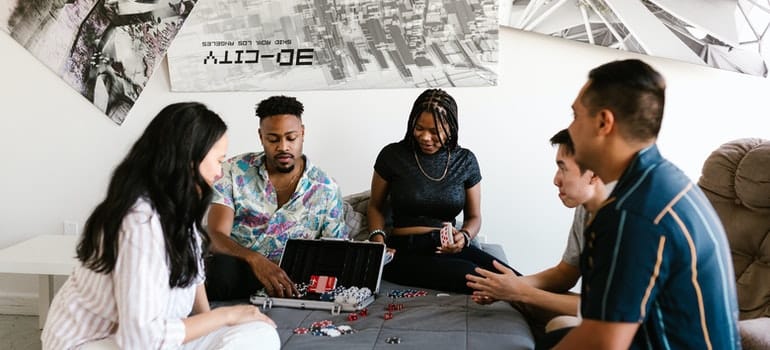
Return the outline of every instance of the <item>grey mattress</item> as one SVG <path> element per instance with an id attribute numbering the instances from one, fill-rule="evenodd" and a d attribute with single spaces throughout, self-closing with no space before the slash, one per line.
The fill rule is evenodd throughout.
<path id="1" fill-rule="evenodd" d="M 476 304 L 466 295 L 437 296 L 437 291 L 425 289 L 429 295 L 420 297 L 392 299 L 388 297 L 389 292 L 396 289 L 420 289 L 397 285 L 383 280 L 376 301 L 368 307 L 369 314 L 354 321 L 348 321 L 349 312 L 333 315 L 327 310 L 311 310 L 276 307 L 263 311 L 277 323 L 283 349 L 401 349 L 440 349 L 444 350 L 461 349 L 534 349 L 534 341 L 528 325 L 522 315 L 507 303 L 499 302 L 484 306 Z M 296 327 L 310 328 L 312 323 L 328 319 L 336 325 L 350 325 L 356 332 L 333 337 L 292 333 Z M 387 320 L 383 318 L 387 305 L 392 302 L 404 304 L 403 310 L 393 311 L 393 319 Z M 401 341 L 399 345 L 390 344 L 385 341 L 391 337 L 398 337 Z"/>

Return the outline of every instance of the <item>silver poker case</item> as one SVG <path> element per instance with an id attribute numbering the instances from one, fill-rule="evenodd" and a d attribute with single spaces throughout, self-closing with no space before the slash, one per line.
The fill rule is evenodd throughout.
<path id="1" fill-rule="evenodd" d="M 311 298 L 280 298 L 254 295 L 250 296 L 250 302 L 267 310 L 275 306 L 308 309 L 328 310 L 333 314 L 357 311 L 366 307 L 374 301 L 379 289 L 385 258 L 386 246 L 380 243 L 354 241 L 335 239 L 321 239 L 317 240 L 299 239 L 289 239 L 286 244 L 279 265 L 295 283 L 309 281 L 312 275 L 327 276 L 333 276 L 337 278 L 337 286 L 352 287 L 368 287 L 372 292 L 372 296 L 356 304 L 339 303 L 332 301 L 323 301 Z"/>

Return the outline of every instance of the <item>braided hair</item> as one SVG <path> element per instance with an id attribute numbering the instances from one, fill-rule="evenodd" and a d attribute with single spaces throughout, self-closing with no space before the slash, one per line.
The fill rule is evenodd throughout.
<path id="1" fill-rule="evenodd" d="M 442 89 L 427 89 L 417 97 L 414 103 L 409 117 L 408 124 L 404 139 L 410 146 L 414 150 L 418 149 L 418 145 L 413 133 L 420 115 L 425 112 L 432 113 L 436 127 L 439 131 L 439 137 L 442 147 L 452 150 L 457 146 L 458 134 L 457 104 L 452 96 Z M 441 139 L 442 133 L 446 139 Z"/>

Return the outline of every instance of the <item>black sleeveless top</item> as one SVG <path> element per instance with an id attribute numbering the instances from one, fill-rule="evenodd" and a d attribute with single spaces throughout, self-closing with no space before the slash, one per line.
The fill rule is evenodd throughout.
<path id="1" fill-rule="evenodd" d="M 454 224 L 456 216 L 464 209 L 466 196 L 464 191 L 481 182 L 481 175 L 476 157 L 471 151 L 458 146 L 452 151 L 446 176 L 441 181 L 434 181 L 428 178 L 421 172 L 415 159 L 415 152 L 422 168 L 427 175 L 435 179 L 441 178 L 447 165 L 447 149 L 443 148 L 432 155 L 423 154 L 419 149 L 414 152 L 406 141 L 389 144 L 380 151 L 374 166 L 375 171 L 387 182 L 392 209 L 394 227 L 426 226 L 431 227 L 440 227 L 442 222 L 448 221 Z"/>

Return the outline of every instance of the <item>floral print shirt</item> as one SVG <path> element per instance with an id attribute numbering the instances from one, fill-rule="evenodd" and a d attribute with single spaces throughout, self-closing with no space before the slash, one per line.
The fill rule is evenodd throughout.
<path id="1" fill-rule="evenodd" d="M 223 176 L 215 181 L 212 202 L 230 207 L 234 210 L 234 222 L 230 237 L 241 245 L 263 255 L 273 262 L 279 262 L 287 240 L 291 238 L 313 239 L 322 237 L 347 239 L 348 231 L 343 218 L 343 203 L 341 193 L 335 181 L 305 158 L 305 169 L 291 198 L 280 209 L 277 204 L 277 194 L 275 188 L 269 179 L 265 164 L 265 152 L 241 154 L 226 161 L 223 165 Z"/>

